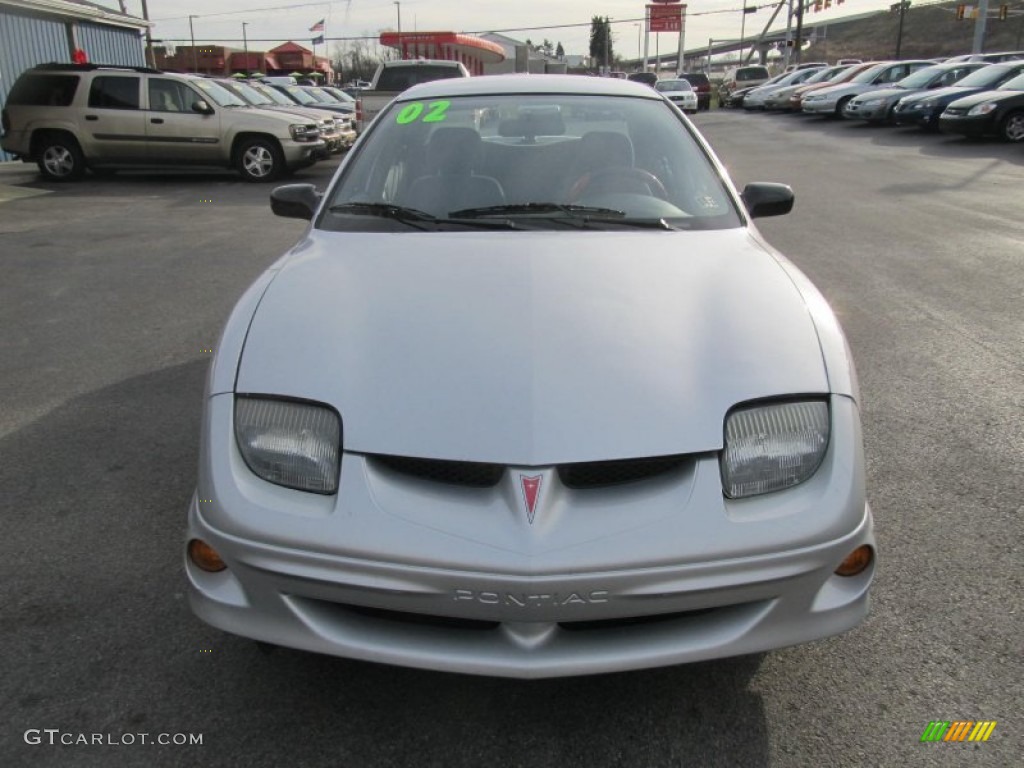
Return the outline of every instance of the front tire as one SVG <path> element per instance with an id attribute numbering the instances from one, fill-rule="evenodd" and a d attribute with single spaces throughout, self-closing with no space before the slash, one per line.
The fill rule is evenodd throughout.
<path id="1" fill-rule="evenodd" d="M 1000 132 L 1003 138 L 1008 141 L 1016 143 L 1024 141 L 1024 110 L 1019 110 L 1009 113 L 1002 123 Z"/>
<path id="2" fill-rule="evenodd" d="M 845 119 L 844 111 L 846 106 L 853 97 L 851 96 L 847 96 L 840 99 L 837 103 L 835 111 L 835 118 Z"/>
<path id="3" fill-rule="evenodd" d="M 76 140 L 68 134 L 62 133 L 47 133 L 39 141 L 36 152 L 37 160 L 37 165 L 42 176 L 50 181 L 61 182 L 78 180 L 83 176 L 86 166 L 84 156 Z"/>
<path id="4" fill-rule="evenodd" d="M 270 139 L 260 138 L 254 138 L 243 141 L 238 148 L 236 158 L 237 169 L 246 181 L 257 183 L 272 182 L 279 178 L 285 172 L 285 164 L 283 154 L 277 143 Z"/>

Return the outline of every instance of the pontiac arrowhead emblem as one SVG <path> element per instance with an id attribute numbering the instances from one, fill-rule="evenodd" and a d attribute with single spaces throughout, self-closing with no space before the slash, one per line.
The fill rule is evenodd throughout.
<path id="1" fill-rule="evenodd" d="M 533 525 L 542 479 L 542 475 L 532 476 L 520 475 L 521 486 L 529 523 Z"/>

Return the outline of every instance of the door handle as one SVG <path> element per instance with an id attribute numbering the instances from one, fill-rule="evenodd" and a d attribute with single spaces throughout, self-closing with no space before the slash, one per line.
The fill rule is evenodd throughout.
<path id="1" fill-rule="evenodd" d="M 96 121 L 99 119 L 98 116 L 94 115 L 86 115 L 85 118 L 86 121 Z"/>
<path id="2" fill-rule="evenodd" d="M 164 120 L 161 118 L 153 118 L 149 121 L 154 124 L 163 124 Z"/>

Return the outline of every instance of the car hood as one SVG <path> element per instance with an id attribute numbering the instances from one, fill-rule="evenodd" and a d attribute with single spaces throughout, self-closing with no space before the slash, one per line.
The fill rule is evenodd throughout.
<path id="1" fill-rule="evenodd" d="M 938 100 L 947 99 L 951 100 L 978 92 L 983 89 L 977 88 L 952 86 L 916 92 L 904 97 L 906 103 L 929 100 L 933 99 Z"/>
<path id="2" fill-rule="evenodd" d="M 987 102 L 1002 102 L 1016 98 L 1024 102 L 1024 91 L 1012 90 L 1000 90 L 996 89 L 977 92 L 962 98 L 956 99 L 947 106 L 957 108 L 972 107 L 979 104 Z"/>
<path id="3" fill-rule="evenodd" d="M 816 331 L 803 298 L 780 263 L 744 228 L 720 231 L 673 233 L 660 232 L 338 233 L 314 230 L 296 247 L 267 290 L 254 315 L 240 361 L 235 391 L 302 398 L 332 404 L 342 416 L 345 450 L 523 466 L 711 451 L 722 447 L 724 416 L 735 403 L 766 397 L 829 391 Z"/>

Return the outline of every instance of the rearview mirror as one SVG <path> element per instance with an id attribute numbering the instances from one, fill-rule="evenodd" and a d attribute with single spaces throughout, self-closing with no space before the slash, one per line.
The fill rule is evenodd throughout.
<path id="1" fill-rule="evenodd" d="M 192 111 L 205 115 L 210 115 L 214 114 L 214 109 L 204 100 L 197 100 L 192 103 Z"/>
<path id="2" fill-rule="evenodd" d="M 745 186 L 741 198 L 751 218 L 755 218 L 788 214 L 792 209 L 795 197 L 791 188 L 784 184 L 761 182 L 755 182 Z"/>
<path id="3" fill-rule="evenodd" d="M 320 202 L 322 196 L 312 184 L 290 184 L 277 187 L 270 194 L 272 212 L 276 215 L 284 217 L 311 220 Z"/>

